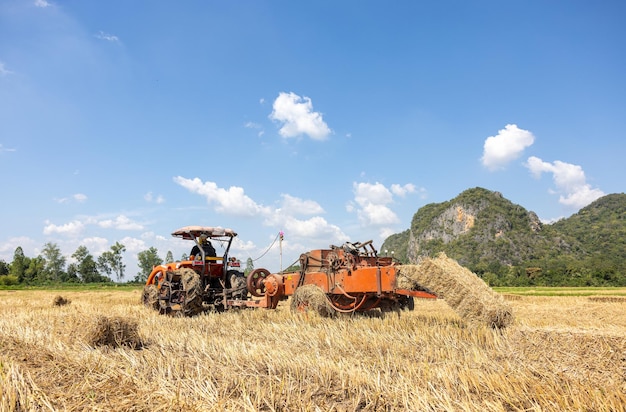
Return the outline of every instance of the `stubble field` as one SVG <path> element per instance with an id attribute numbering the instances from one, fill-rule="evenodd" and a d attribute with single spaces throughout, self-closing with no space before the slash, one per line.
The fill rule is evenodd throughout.
<path id="1" fill-rule="evenodd" d="M 585 293 L 578 296 L 531 296 L 507 291 L 506 297 L 514 309 L 515 322 L 501 331 L 467 325 L 441 300 L 416 300 L 416 311 L 382 316 L 357 316 L 328 319 L 313 315 L 291 314 L 285 301 L 276 311 L 250 310 L 185 318 L 163 317 L 139 304 L 141 290 L 110 291 L 0 291 L 0 411 L 494 411 L 624 411 L 626 403 L 626 298 L 624 289 Z"/>

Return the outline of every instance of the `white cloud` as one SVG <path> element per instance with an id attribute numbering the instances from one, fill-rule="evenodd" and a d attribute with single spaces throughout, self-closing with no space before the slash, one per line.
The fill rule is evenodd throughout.
<path id="1" fill-rule="evenodd" d="M 324 213 L 323 208 L 315 201 L 303 199 L 286 194 L 281 195 L 282 200 L 278 208 L 268 207 L 260 205 L 246 195 L 241 187 L 232 187 L 227 190 L 219 187 L 213 182 L 202 182 L 199 178 L 189 179 L 178 176 L 173 181 L 193 192 L 205 197 L 210 205 L 214 205 L 216 211 L 221 213 L 242 216 L 263 218 L 263 225 L 280 229 L 288 233 L 290 239 L 301 238 L 311 241 L 344 241 L 348 239 L 338 226 L 331 224 L 319 216 L 313 216 L 307 219 L 297 219 L 296 215 L 312 215 Z"/>
<path id="2" fill-rule="evenodd" d="M 85 202 L 87 200 L 87 196 L 83 194 L 79 193 L 77 193 L 68 198 L 56 198 L 54 199 L 57 203 L 64 204 L 70 203 L 72 200 L 81 203 Z"/>
<path id="3" fill-rule="evenodd" d="M 77 220 L 73 221 L 63 225 L 56 225 L 51 223 L 47 221 L 43 231 L 44 234 L 49 235 L 55 233 L 72 236 L 75 236 L 81 233 L 84 229 L 84 224 Z"/>
<path id="4" fill-rule="evenodd" d="M 108 242 L 107 238 L 97 237 L 89 237 L 82 239 L 81 244 L 85 246 L 89 250 L 92 255 L 96 256 L 101 254 L 109 249 Z"/>
<path id="5" fill-rule="evenodd" d="M 416 186 L 410 183 L 403 186 L 402 186 L 398 184 L 392 184 L 391 187 L 391 192 L 396 195 L 402 197 L 403 197 L 408 193 L 413 193 L 417 191 Z"/>
<path id="6" fill-rule="evenodd" d="M 312 243 L 316 243 L 320 241 L 328 242 L 341 241 L 346 241 L 348 238 L 339 227 L 330 223 L 320 216 L 314 216 L 307 219 L 298 219 L 292 214 L 293 210 L 285 209 L 276 209 L 267 215 L 263 223 L 266 226 L 279 228 L 288 234 L 289 239 L 302 239 Z"/>
<path id="7" fill-rule="evenodd" d="M 373 203 L 378 204 L 387 204 L 392 202 L 393 196 L 391 192 L 382 184 L 378 182 L 374 184 L 366 183 L 353 183 L 353 187 L 355 195 L 355 201 L 362 206 Z"/>
<path id="8" fill-rule="evenodd" d="M 96 38 L 112 42 L 119 42 L 119 38 L 117 36 L 106 33 L 102 31 L 99 32 L 99 33 L 95 35 Z"/>
<path id="9" fill-rule="evenodd" d="M 0 76 L 4 76 L 10 74 L 14 73 L 10 71 L 6 68 L 4 63 L 2 62 L 0 62 Z"/>
<path id="10" fill-rule="evenodd" d="M 263 137 L 264 133 L 263 126 L 257 123 L 252 122 L 248 122 L 243 126 L 246 128 L 250 129 L 257 130 L 257 136 L 261 137 L 262 135 Z"/>
<path id="11" fill-rule="evenodd" d="M 481 159 L 483 166 L 492 171 L 505 168 L 507 164 L 521 156 L 524 149 L 530 146 L 534 143 L 534 135 L 530 132 L 526 130 L 520 129 L 514 124 L 507 124 L 504 129 L 500 130 L 496 136 L 491 136 L 485 139 L 483 156 Z"/>
<path id="12" fill-rule="evenodd" d="M 238 237 L 237 237 L 233 239 L 232 249 L 238 251 L 251 251 L 255 250 L 257 246 L 252 241 L 248 240 L 244 242 L 243 240 Z"/>
<path id="13" fill-rule="evenodd" d="M 281 196 L 283 199 L 281 207 L 279 210 L 286 214 L 291 215 L 310 215 L 324 213 L 324 209 L 316 202 L 312 200 L 303 200 L 299 198 L 291 196 L 287 194 L 282 194 Z"/>
<path id="14" fill-rule="evenodd" d="M 358 211 L 358 215 L 360 220 L 363 225 L 388 225 L 400 222 L 397 216 L 388 206 L 377 204 L 367 204 Z"/>
<path id="15" fill-rule="evenodd" d="M 33 249 L 35 245 L 35 241 L 29 237 L 23 236 L 18 237 L 13 237 L 2 243 L 0 243 L 0 256 L 7 261 L 11 261 L 13 257 L 14 252 L 17 247 L 22 247 L 22 250 L 26 253 L 26 249 Z"/>
<path id="16" fill-rule="evenodd" d="M 380 229 L 379 235 L 380 239 L 387 239 L 388 237 L 397 233 L 397 231 L 396 231 L 391 228 L 388 227 L 384 227 Z M 378 251 L 381 252 L 383 251 Z"/>
<path id="17" fill-rule="evenodd" d="M 283 224 L 282 226 L 287 234 L 288 233 L 290 237 L 308 239 L 322 239 L 327 242 L 346 242 L 349 238 L 341 230 L 338 226 L 329 223 L 322 217 L 316 216 L 306 220 L 302 220 L 289 216 L 284 216 Z"/>
<path id="18" fill-rule="evenodd" d="M 296 137 L 302 135 L 306 135 L 315 140 L 325 140 L 331 132 L 327 124 L 325 123 L 321 114 L 313 111 L 311 99 L 307 97 L 301 97 L 292 92 L 288 93 L 281 92 L 273 104 L 273 110 L 269 118 L 283 124 L 279 131 L 281 136 L 287 138 Z"/>
<path id="19" fill-rule="evenodd" d="M 165 202 L 165 198 L 161 195 L 159 195 L 155 197 L 152 192 L 149 192 L 144 195 L 144 200 L 151 203 L 152 202 L 159 204 L 161 204 Z"/>
<path id="20" fill-rule="evenodd" d="M 37 7 L 42 8 L 46 8 L 52 5 L 51 4 L 51 3 L 45 0 L 35 0 L 34 5 Z"/>
<path id="21" fill-rule="evenodd" d="M 587 183 L 585 174 L 581 166 L 563 162 L 558 160 L 552 163 L 546 162 L 539 158 L 532 156 L 527 161 L 525 165 L 535 178 L 540 178 L 543 172 L 552 173 L 554 183 L 556 187 L 556 192 L 560 194 L 559 202 L 564 205 L 576 208 L 582 208 L 605 194 L 602 190 L 593 188 Z"/>
<path id="22" fill-rule="evenodd" d="M 143 225 L 133 221 L 124 215 L 120 215 L 113 219 L 108 219 L 97 222 L 98 226 L 105 228 L 113 228 L 119 230 L 143 230 Z"/>
<path id="23" fill-rule="evenodd" d="M 127 252 L 131 253 L 136 254 L 147 249 L 148 249 L 144 240 L 131 237 L 124 237 L 118 242 L 125 246 Z"/>
<path id="24" fill-rule="evenodd" d="M 425 197 L 427 191 L 423 188 L 418 188 L 413 184 L 410 183 L 402 185 L 398 184 L 393 184 L 388 188 L 378 182 L 373 184 L 363 182 L 359 183 L 353 182 L 354 200 L 346 205 L 346 210 L 350 213 L 356 213 L 361 227 L 370 230 L 377 229 L 381 239 L 386 239 L 389 235 L 398 232 L 392 227 L 400 222 L 396 213 L 388 206 L 394 202 L 394 196 L 403 198 L 410 194 L 419 193 L 421 197 Z"/>
<path id="25" fill-rule="evenodd" d="M 14 152 L 17 150 L 15 149 L 9 148 L 5 148 L 1 143 L 0 146 L 0 153 L 7 152 Z"/>
<path id="26" fill-rule="evenodd" d="M 152 231 L 148 231 L 143 233 L 142 233 L 140 237 L 145 241 L 149 241 L 154 239 L 156 238 L 156 234 Z"/>
<path id="27" fill-rule="evenodd" d="M 376 225 L 385 225 L 397 223 L 398 219 L 397 215 L 386 205 L 393 202 L 393 196 L 392 192 L 379 182 L 374 184 L 366 183 L 353 183 L 353 188 L 355 195 L 354 199 L 359 208 L 351 208 L 351 210 L 356 210 L 360 221 L 363 226 Z"/>
<path id="28" fill-rule="evenodd" d="M 259 124 L 254 122 L 248 122 L 244 124 L 245 129 L 246 128 L 255 129 L 262 129 L 262 125 Z"/>
<path id="29" fill-rule="evenodd" d="M 205 197 L 209 205 L 214 205 L 216 211 L 225 214 L 239 216 L 255 216 L 269 212 L 268 208 L 258 204 L 246 195 L 241 187 L 232 186 L 227 189 L 219 188 L 216 183 L 208 181 L 203 183 L 199 178 L 189 179 L 180 176 L 176 176 L 173 181 L 191 192 Z"/>

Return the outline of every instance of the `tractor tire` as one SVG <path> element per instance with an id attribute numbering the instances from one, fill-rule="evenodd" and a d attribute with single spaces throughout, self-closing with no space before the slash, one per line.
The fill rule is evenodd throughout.
<path id="1" fill-rule="evenodd" d="M 295 291 L 291 299 L 290 308 L 292 312 L 301 312 L 299 313 L 313 312 L 323 317 L 334 317 L 337 313 L 335 309 L 330 304 L 324 291 L 316 285 L 309 284 L 298 287 Z"/>
<path id="2" fill-rule="evenodd" d="M 188 268 L 181 268 L 179 271 L 183 288 L 186 292 L 186 296 L 182 307 L 182 311 L 185 316 L 193 316 L 199 314 L 204 310 L 202 302 L 203 302 L 203 290 L 201 282 L 200 275 L 193 270 Z"/>
<path id="3" fill-rule="evenodd" d="M 229 271 L 228 273 L 230 285 L 230 289 L 236 289 L 236 291 L 232 293 L 232 298 L 235 299 L 246 300 L 248 292 L 246 283 L 246 279 L 244 274 L 238 271 Z"/>
<path id="4" fill-rule="evenodd" d="M 159 310 L 158 288 L 155 284 L 145 285 L 142 294 L 142 303 L 147 307 L 155 310 Z"/>

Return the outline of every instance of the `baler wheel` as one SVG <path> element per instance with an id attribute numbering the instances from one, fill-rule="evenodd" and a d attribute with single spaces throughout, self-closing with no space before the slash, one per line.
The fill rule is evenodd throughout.
<path id="1" fill-rule="evenodd" d="M 253 296 L 258 297 L 263 297 L 265 292 L 265 286 L 263 283 L 266 277 L 270 275 L 270 273 L 267 269 L 259 268 L 251 272 L 248 276 L 246 282 L 248 290 Z"/>
<path id="2" fill-rule="evenodd" d="M 375 300 L 371 301 L 366 294 L 351 299 L 343 295 L 336 295 L 334 294 L 329 296 L 329 301 L 331 306 L 337 311 L 343 313 L 351 313 L 357 311 L 365 311 L 379 306 L 380 299 Z"/>
<path id="3" fill-rule="evenodd" d="M 413 297 L 409 295 L 405 301 L 401 303 L 401 309 L 405 309 L 409 311 L 413 311 L 415 308 L 415 301 Z"/>
<path id="4" fill-rule="evenodd" d="M 155 284 L 145 285 L 142 294 L 142 303 L 147 307 L 151 309 L 157 310 L 159 309 L 158 290 Z"/>
<path id="5" fill-rule="evenodd" d="M 203 311 L 202 300 L 202 294 L 203 292 L 201 282 L 200 275 L 193 270 L 188 268 L 183 268 L 179 270 L 183 288 L 186 293 L 185 299 L 182 308 L 184 315 L 189 316 L 193 316 L 198 314 Z"/>

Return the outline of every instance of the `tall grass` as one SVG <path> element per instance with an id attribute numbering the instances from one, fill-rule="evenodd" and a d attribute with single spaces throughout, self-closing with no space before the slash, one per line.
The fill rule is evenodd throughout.
<path id="1" fill-rule="evenodd" d="M 32 291 L 0 292 L 0 410 L 129 411 L 539 411 L 587 410 L 600 411 L 623 411 L 626 404 L 626 318 L 623 304 L 590 300 L 584 297 L 524 297 L 510 301 L 516 315 L 516 322 L 504 331 L 468 325 L 441 300 L 417 300 L 415 311 L 383 316 L 358 316 L 329 319 L 312 314 L 293 315 L 286 301 L 276 311 L 250 310 L 185 318 L 163 317 L 139 304 L 140 291 L 112 291 L 62 292 L 69 305 L 53 305 L 58 292 Z M 105 318 L 118 326 L 125 318 L 142 340 L 139 345 L 101 345 L 92 337 Z"/>

